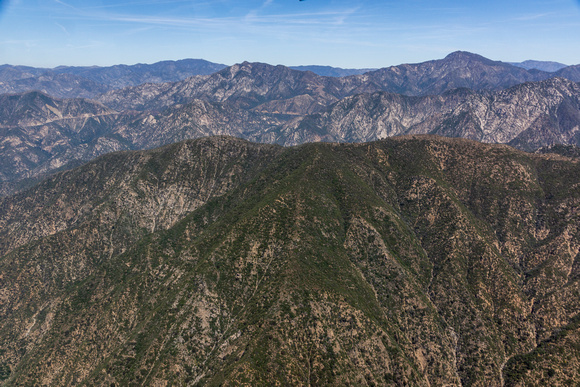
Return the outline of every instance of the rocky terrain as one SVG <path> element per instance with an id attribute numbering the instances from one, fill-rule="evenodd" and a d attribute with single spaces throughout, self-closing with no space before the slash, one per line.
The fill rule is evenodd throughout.
<path id="1" fill-rule="evenodd" d="M 376 70 L 370 69 L 344 69 L 327 66 L 293 66 L 301 73 L 291 73 L 283 66 L 269 66 L 262 64 L 251 64 L 255 71 L 249 70 L 249 63 L 239 64 L 216 78 L 210 78 L 203 91 L 187 90 L 199 82 L 190 80 L 172 87 L 162 87 L 158 90 L 151 86 L 134 90 L 132 94 L 147 94 L 140 97 L 140 102 L 132 104 L 122 98 L 128 91 L 103 97 L 115 108 L 135 108 L 167 106 L 165 99 L 175 102 L 181 98 L 181 103 L 188 99 L 198 98 L 221 87 L 215 83 L 227 81 L 228 73 L 233 76 L 240 67 L 256 76 L 257 71 L 265 74 L 251 92 L 255 96 L 265 97 L 269 100 L 277 98 L 286 99 L 307 94 L 323 104 L 336 97 L 340 98 L 362 92 L 383 91 L 408 95 L 439 94 L 458 87 L 465 87 L 475 90 L 500 90 L 522 82 L 543 80 L 556 76 L 579 82 L 580 78 L 576 66 L 566 66 L 547 62 L 528 61 L 514 64 L 493 61 L 478 55 L 466 52 L 455 52 L 442 59 L 414 64 L 404 64 Z M 0 66 L 0 93 L 17 93 L 36 90 L 61 98 L 74 98 L 78 97 L 93 98 L 105 92 L 140 85 L 182 81 L 192 76 L 211 75 L 227 66 L 198 59 L 187 59 L 178 61 L 165 61 L 152 64 L 120 65 L 105 67 L 80 67 L 62 66 L 51 69 L 4 65 Z M 221 101 L 225 98 L 240 97 L 240 90 L 227 91 L 213 95 L 212 101 Z M 265 78 L 273 71 L 277 77 L 293 78 L 283 82 Z M 305 81 L 311 85 L 305 89 L 295 85 L 296 77 L 299 82 Z M 315 73 L 303 79 L 305 71 Z M 180 92 L 181 96 L 166 96 Z M 554 72 L 555 67 L 563 67 Z M 275 89 L 273 93 L 265 89 Z M 327 95 L 317 95 L 322 91 Z M 166 98 L 158 98 L 161 93 Z M 537 70 L 541 67 L 547 71 Z"/>
<path id="2" fill-rule="evenodd" d="M 530 155 L 507 146 L 431 136 L 406 136 L 361 144 L 309 144 L 285 148 L 222 137 L 191 140 L 148 151 L 111 153 L 70 171 L 59 173 L 22 192 L 0 200 L 0 376 L 6 386 L 47 385 L 409 385 L 487 386 L 576 385 L 580 383 L 578 311 L 580 307 L 580 165 L 577 160 L 552 153 Z"/>
<path id="3" fill-rule="evenodd" d="M 11 95 L 0 95 L 0 193 L 6 194 L 26 183 L 26 179 L 38 178 L 49 172 L 87 161 L 105 153 L 128 148 L 121 138 L 111 133 L 111 128 L 131 118 L 131 114 L 121 114 L 97 102 L 84 99 L 57 99 L 36 91 L 23 94 Z"/>
<path id="4" fill-rule="evenodd" d="M 261 111 L 305 114 L 319 111 L 342 98 L 358 94 L 381 91 L 412 96 L 436 95 L 458 88 L 467 88 L 477 91 L 502 90 L 521 83 L 559 77 L 578 82 L 580 77 L 571 66 L 554 73 L 535 70 L 528 70 L 505 63 L 490 60 L 475 54 L 463 52 L 455 52 L 442 59 L 416 64 L 405 64 L 340 78 L 320 76 L 311 72 L 298 71 L 282 66 L 246 62 L 229 67 L 205 77 L 194 77 L 171 84 L 142 85 L 109 92 L 99 97 L 99 101 L 115 109 L 121 110 L 134 109 L 140 110 L 155 109 L 159 110 L 177 103 L 182 104 L 194 99 L 201 99 L 214 102 L 230 101 L 240 107 L 257 109 Z"/>
<path id="5" fill-rule="evenodd" d="M 476 93 L 467 89 L 459 89 L 436 96 L 412 97 L 386 93 L 361 94 L 343 99 L 322 113 L 303 117 L 284 125 L 276 142 L 289 145 L 318 140 L 346 142 L 361 142 L 405 134 L 436 134 L 451 137 L 462 137 L 490 143 L 506 143 L 525 150 L 534 150 L 550 144 L 580 144 L 580 84 L 559 78 L 553 78 L 544 81 L 524 83 L 501 91 L 490 93 Z"/>
<path id="6" fill-rule="evenodd" d="M 39 91 L 56 97 L 67 98 L 93 98 L 111 89 L 107 86 L 72 74 L 61 74 L 48 73 L 37 76 L 22 78 L 9 81 L 4 81 L 0 82 L 0 93 L 18 93 L 28 91 Z"/>
<path id="7" fill-rule="evenodd" d="M 339 87 L 342 78 L 327 78 L 278 66 L 246 63 L 230 67 L 212 75 L 193 77 L 184 82 L 142 85 L 103 95 L 99 102 L 83 99 L 57 99 L 37 92 L 0 96 L 0 129 L 4 135 L 0 141 L 0 194 L 7 194 L 30 184 L 47 173 L 79 164 L 111 151 L 145 149 L 188 139 L 214 135 L 229 135 L 259 142 L 292 145 L 318 141 L 335 142 L 364 142 L 405 134 L 434 134 L 452 137 L 462 137 L 490 143 L 507 143 L 520 149 L 531 151 L 554 144 L 580 144 L 580 88 L 578 84 L 562 78 L 552 78 L 542 81 L 525 83 L 497 91 L 476 91 L 464 88 L 454 89 L 438 95 L 408 96 L 380 91 L 344 96 L 345 91 Z M 349 88 L 360 91 L 368 87 L 363 84 L 351 83 Z"/>
<path id="8" fill-rule="evenodd" d="M 284 66 L 274 66 L 262 63 L 251 63 L 246 62 L 228 67 L 209 76 L 198 76 L 170 84 L 148 84 L 109 92 L 99 97 L 99 101 L 106 105 L 119 110 L 135 109 L 140 110 L 159 110 L 175 104 L 184 104 L 196 98 L 212 102 L 229 102 L 240 108 L 273 112 L 276 109 L 285 113 L 304 114 L 320 110 L 346 96 L 366 91 L 369 87 L 373 91 L 377 89 L 375 85 L 369 85 L 363 80 L 356 77 L 337 78 L 320 76 L 310 72 L 294 70 Z M 270 102 L 277 102 L 279 106 L 267 108 Z"/>

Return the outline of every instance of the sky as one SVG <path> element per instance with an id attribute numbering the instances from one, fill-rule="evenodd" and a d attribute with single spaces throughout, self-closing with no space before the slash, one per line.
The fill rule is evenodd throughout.
<path id="1" fill-rule="evenodd" d="M 517 62 L 529 59 L 557 61 L 566 64 L 580 64 L 580 0 L 441 0 L 301 0 L 100 0 L 0 0 L 0 64 L 25 65 L 38 67 L 75 66 L 151 63 L 163 60 L 198 58 L 228 65 L 245 61 L 289 65 L 327 65 L 345 68 L 376 68 L 442 58 L 456 50 L 473 52 L 494 60 Z"/>

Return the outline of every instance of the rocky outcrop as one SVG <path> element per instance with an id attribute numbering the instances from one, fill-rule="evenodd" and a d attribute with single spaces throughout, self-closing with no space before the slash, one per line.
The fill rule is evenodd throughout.
<path id="1" fill-rule="evenodd" d="M 0 181 L 4 183 L 5 194 L 16 187 L 23 179 L 36 178 L 70 164 L 87 161 L 105 153 L 128 148 L 121 138 L 113 136 L 110 129 L 130 118 L 131 114 L 121 114 L 97 102 L 83 99 L 56 99 L 45 94 L 36 92 L 21 94 L 0 96 Z"/>
<path id="2" fill-rule="evenodd" d="M 493 93 L 476 93 L 463 88 L 437 96 L 413 97 L 384 93 L 362 94 L 344 99 L 329 108 L 326 112 L 297 119 L 285 124 L 280 130 L 276 142 L 289 145 L 311 141 L 363 142 L 404 134 L 434 134 L 446 136 L 467 138 L 490 143 L 506 143 L 525 150 L 532 150 L 552 144 L 580 144 L 580 86 L 576 83 L 560 78 L 554 78 L 545 81 L 526 83 Z"/>

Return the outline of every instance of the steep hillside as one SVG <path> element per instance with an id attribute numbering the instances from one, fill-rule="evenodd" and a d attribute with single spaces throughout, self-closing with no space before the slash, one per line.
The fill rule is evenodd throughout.
<path id="1" fill-rule="evenodd" d="M 0 94 L 11 93 L 20 93 L 30 91 L 38 91 L 49 94 L 58 98 L 92 98 L 111 89 L 105 85 L 84 78 L 73 74 L 58 74 L 49 72 L 36 76 L 30 76 L 25 72 L 22 78 L 0 81 Z M 17 76 L 13 72 L 3 71 L 0 75 L 6 75 L 8 78 Z"/>
<path id="2" fill-rule="evenodd" d="M 311 65 L 302 65 L 300 66 L 290 66 L 291 69 L 302 71 L 311 71 L 316 74 L 323 76 L 342 77 L 353 75 L 363 74 L 367 72 L 376 70 L 376 68 L 353 69 L 349 68 L 349 69 L 342 68 L 329 66 Z"/>
<path id="3" fill-rule="evenodd" d="M 58 99 L 39 92 L 31 92 L 17 95 L 0 95 L 0 194 L 6 194 L 18 187 L 23 179 L 38 177 L 63 167 L 70 163 L 77 163 L 81 161 L 87 161 L 105 153 L 129 148 L 122 138 L 111 133 L 112 128 L 130 119 L 133 115 L 118 113 L 97 102 L 83 99 Z"/>
<path id="4" fill-rule="evenodd" d="M 116 109 L 161 109 L 177 103 L 181 104 L 197 99 L 213 102 L 222 102 L 227 101 L 240 108 L 247 109 L 255 108 L 261 111 L 273 112 L 275 108 L 282 113 L 303 114 L 319 110 L 345 96 L 364 82 L 357 78 L 345 78 L 323 77 L 310 72 L 294 70 L 284 66 L 274 66 L 262 63 L 244 63 L 231 66 L 211 75 L 192 77 L 180 82 L 164 85 L 146 85 L 109 92 L 98 98 L 99 101 Z M 278 106 L 269 108 L 267 102 L 277 102 Z M 292 103 L 301 98 L 301 103 Z"/>
<path id="5" fill-rule="evenodd" d="M 556 76 L 568 79 L 576 82 L 580 82 L 580 65 L 572 65 L 574 66 L 569 66 L 561 69 L 554 73 Z"/>
<path id="6" fill-rule="evenodd" d="M 331 106 L 328 111 L 294 120 L 284 125 L 278 132 L 277 143 L 289 145 L 311 141 L 364 142 L 404 134 L 434 134 L 446 136 L 467 138 L 490 143 L 506 143 L 525 150 L 532 150 L 551 144 L 580 144 L 580 85 L 561 78 L 554 78 L 543 81 L 521 84 L 508 89 L 491 93 L 475 93 L 463 88 L 437 96 L 413 97 L 383 93 L 363 94 L 346 98 Z"/>
<path id="7" fill-rule="evenodd" d="M 0 195 L 5 195 L 21 189 L 48 174 L 64 168 L 71 168 L 106 153 L 123 150 L 146 149 L 188 139 L 214 135 L 230 135 L 248 138 L 254 137 L 267 140 L 267 134 L 270 128 L 277 128 L 292 117 L 279 115 L 272 115 L 238 109 L 229 104 L 213 103 L 195 100 L 185 105 L 174 106 L 158 114 L 150 112 L 129 112 L 119 113 L 97 102 L 81 99 L 57 99 L 38 92 L 30 92 L 25 94 L 0 95 Z"/>
<path id="8" fill-rule="evenodd" d="M 6 385 L 242 385 L 472 385 L 477 386 L 578 384 L 578 311 L 580 307 L 580 163 L 561 156 L 526 154 L 506 146 L 481 144 L 465 140 L 418 136 L 395 138 L 367 144 L 313 144 L 284 148 L 221 137 L 189 141 L 146 152 L 115 153 L 68 172 L 61 173 L 18 195 L 0 199 L 0 347 L 0 374 Z"/>
<path id="9" fill-rule="evenodd" d="M 73 74 L 108 86 L 115 89 L 147 83 L 158 83 L 179 81 L 195 75 L 209 75 L 226 67 L 225 65 L 211 62 L 200 59 L 185 59 L 174 61 L 162 61 L 151 64 L 119 65 L 104 67 L 93 66 L 89 67 L 82 67 L 62 66 L 51 70 L 60 74 Z"/>

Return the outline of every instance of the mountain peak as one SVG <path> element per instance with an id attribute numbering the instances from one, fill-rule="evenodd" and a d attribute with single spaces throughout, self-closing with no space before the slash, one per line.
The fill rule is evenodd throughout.
<path id="1" fill-rule="evenodd" d="M 486 61 L 490 61 L 490 60 L 480 55 L 465 51 L 456 51 L 447 55 L 444 59 L 445 60 L 469 60 Z"/>

